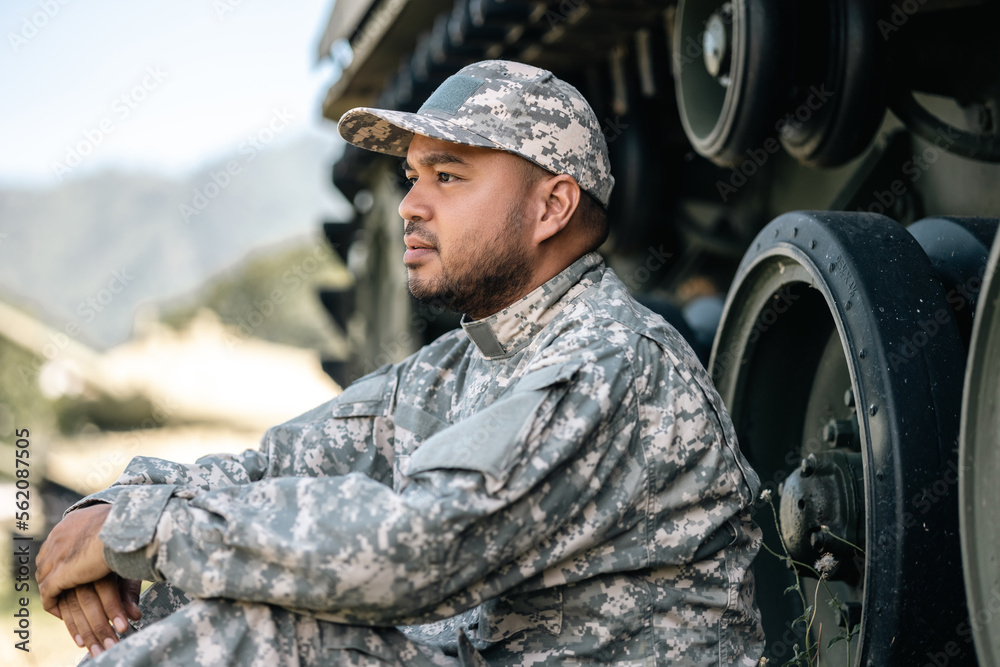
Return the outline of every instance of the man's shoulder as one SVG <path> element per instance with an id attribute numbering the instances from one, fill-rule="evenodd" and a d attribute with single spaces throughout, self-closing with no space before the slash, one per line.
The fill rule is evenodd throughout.
<path id="1" fill-rule="evenodd" d="M 407 369 L 417 365 L 445 367 L 451 365 L 467 354 L 472 343 L 465 331 L 460 326 L 458 328 L 448 331 L 418 349 L 412 354 L 397 365 L 402 369 Z"/>
<path id="2" fill-rule="evenodd" d="M 603 267 L 590 275 L 585 287 L 572 297 L 551 325 L 550 337 L 543 345 L 567 348 L 576 347 L 602 350 L 603 355 L 620 354 L 622 361 L 631 360 L 636 375 L 647 375 L 655 370 L 652 366 L 673 368 L 684 381 L 705 385 L 710 384 L 702 366 L 690 345 L 676 329 L 659 314 L 654 312 L 636 300 L 611 268 Z"/>
<path id="3" fill-rule="evenodd" d="M 659 344 L 670 345 L 683 341 L 661 315 L 655 313 L 637 301 L 610 267 L 602 267 L 592 275 L 584 288 L 574 296 L 560 315 L 564 321 L 572 322 L 573 326 L 588 330 L 608 340 L 615 340 L 615 336 L 608 336 L 611 332 L 622 333 L 634 340 L 637 336 Z M 628 342 L 619 338 L 623 344 Z"/>

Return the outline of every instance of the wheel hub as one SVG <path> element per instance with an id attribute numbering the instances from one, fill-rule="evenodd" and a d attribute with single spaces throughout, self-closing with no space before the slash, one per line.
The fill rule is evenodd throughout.
<path id="1" fill-rule="evenodd" d="M 730 68 L 731 54 L 730 42 L 732 38 L 731 29 L 733 17 L 731 3 L 726 3 L 709 17 L 703 37 L 703 50 L 704 60 L 707 71 L 724 85 L 728 85 L 729 81 L 728 72 Z"/>
<path id="2" fill-rule="evenodd" d="M 781 489 L 780 512 L 782 536 L 792 558 L 810 564 L 825 553 L 831 553 L 840 561 L 852 559 L 855 551 L 841 540 L 845 540 L 864 548 L 859 542 L 864 540 L 863 463 L 861 453 L 834 450 L 810 455 L 802 460 L 800 467 L 789 475 Z M 838 580 L 855 573 L 850 568 L 840 568 L 830 577 Z"/>

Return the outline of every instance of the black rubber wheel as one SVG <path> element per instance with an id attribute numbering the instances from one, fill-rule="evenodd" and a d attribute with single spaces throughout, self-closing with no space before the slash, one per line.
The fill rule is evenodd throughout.
<path id="1" fill-rule="evenodd" d="M 791 110 L 780 125 L 780 140 L 788 153 L 804 164 L 816 167 L 838 166 L 860 155 L 871 142 L 885 113 L 886 105 L 883 82 L 882 45 L 884 41 L 878 30 L 878 4 L 865 0 L 829 0 L 825 1 L 799 4 L 795 32 L 798 42 L 796 57 L 798 68 Z"/>
<path id="2" fill-rule="evenodd" d="M 791 41 L 786 26 L 790 14 L 788 0 L 681 0 L 678 4 L 672 50 L 677 102 L 684 131 L 697 152 L 720 165 L 733 166 L 747 159 L 746 151 L 760 149 L 767 136 L 774 136 L 775 127 L 787 102 L 791 76 Z"/>
<path id="3" fill-rule="evenodd" d="M 961 542 L 970 619 L 965 629 L 973 636 L 981 667 L 1000 667 L 1000 522 L 996 519 L 1000 501 L 1000 371 L 1000 281 L 996 276 L 1000 255 L 1000 244 L 994 243 L 988 262 L 974 325 L 964 391 L 959 470 Z"/>
<path id="4" fill-rule="evenodd" d="M 960 655 L 947 654 L 948 665 L 975 664 L 971 648 L 956 631 L 967 618 L 957 527 L 957 488 L 947 483 L 955 472 L 964 350 L 954 319 L 933 320 L 938 309 L 947 309 L 945 294 L 924 252 L 910 234 L 889 218 L 869 213 L 799 212 L 781 215 L 760 232 L 738 269 L 713 349 L 710 370 L 733 419 L 743 450 L 772 495 L 786 489 L 805 457 L 838 455 L 860 461 L 864 473 L 857 479 L 863 501 L 852 520 L 863 526 L 855 558 L 841 558 L 833 591 L 842 603 L 837 614 L 821 598 L 809 642 L 818 647 L 823 665 L 847 664 L 864 665 L 921 665 L 953 640 Z M 757 595 L 767 637 L 767 654 L 775 664 L 781 664 L 806 644 L 802 626 L 792 622 L 804 612 L 799 597 L 785 592 L 795 576 L 781 561 L 762 552 L 755 564 Z M 768 507 L 760 503 L 756 516 L 769 547 L 780 552 L 782 542 Z M 827 643 L 843 631 L 836 624 L 840 620 L 861 630 L 848 645 Z M 830 427 L 838 423 L 847 435 L 826 440 Z M 814 578 L 802 584 L 808 593 L 819 588 Z M 820 608 L 827 614 L 819 637 Z"/>
<path id="5" fill-rule="evenodd" d="M 932 217 L 919 220 L 908 226 L 907 230 L 918 242 L 927 255 L 946 293 L 946 300 L 957 322 L 962 339 L 967 350 L 971 339 L 973 322 L 992 244 L 996 235 L 999 221 L 994 218 Z"/>

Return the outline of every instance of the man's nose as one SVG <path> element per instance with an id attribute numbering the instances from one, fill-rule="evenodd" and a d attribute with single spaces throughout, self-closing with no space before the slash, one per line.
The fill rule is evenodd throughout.
<path id="1" fill-rule="evenodd" d="M 430 209 L 423 197 L 418 183 L 413 184 L 401 202 L 398 208 L 399 215 L 406 221 L 417 220 L 415 219 L 428 220 L 430 217 Z"/>

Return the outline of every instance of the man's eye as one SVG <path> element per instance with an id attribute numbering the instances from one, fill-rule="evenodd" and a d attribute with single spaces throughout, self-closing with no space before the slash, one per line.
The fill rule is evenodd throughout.
<path id="1" fill-rule="evenodd" d="M 455 176 L 451 174 L 444 172 L 440 172 L 438 175 L 439 180 L 446 183 L 451 182 L 457 180 Z"/>

